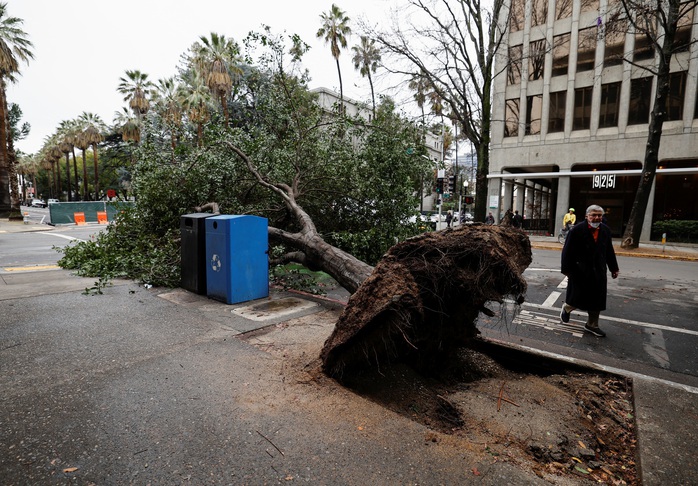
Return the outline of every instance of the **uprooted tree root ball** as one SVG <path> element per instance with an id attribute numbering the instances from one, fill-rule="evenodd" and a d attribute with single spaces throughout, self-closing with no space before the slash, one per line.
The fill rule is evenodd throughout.
<path id="1" fill-rule="evenodd" d="M 444 231 L 427 233 L 393 246 L 375 268 L 370 276 L 351 297 L 333 332 L 324 345 L 321 354 L 324 372 L 339 379 L 343 374 L 369 369 L 379 369 L 382 365 L 398 359 L 422 368 L 440 366 L 456 350 L 478 334 L 476 323 L 479 313 L 493 314 L 485 305 L 489 302 L 501 302 L 508 297 L 522 303 L 527 288 L 522 273 L 532 261 L 530 241 L 522 231 L 507 227 L 473 224 Z"/>

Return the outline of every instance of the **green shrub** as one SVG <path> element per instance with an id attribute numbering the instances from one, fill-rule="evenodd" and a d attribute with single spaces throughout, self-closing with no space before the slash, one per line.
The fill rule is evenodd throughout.
<path id="1" fill-rule="evenodd" d="M 662 239 L 662 235 L 666 234 L 667 241 L 673 242 L 694 243 L 698 243 L 698 221 L 694 220 L 665 220 L 655 222 L 652 227 L 651 239 L 658 241 Z"/>
<path id="2" fill-rule="evenodd" d="M 167 230 L 162 236 L 155 234 L 143 227 L 145 224 L 137 209 L 129 209 L 119 214 L 116 220 L 104 231 L 98 234 L 94 240 L 81 242 L 57 249 L 65 255 L 57 262 L 63 268 L 76 270 L 77 275 L 88 277 L 98 277 L 103 283 L 115 278 L 128 278 L 144 284 L 173 287 L 179 286 L 181 278 L 180 271 L 180 241 L 178 230 Z"/>

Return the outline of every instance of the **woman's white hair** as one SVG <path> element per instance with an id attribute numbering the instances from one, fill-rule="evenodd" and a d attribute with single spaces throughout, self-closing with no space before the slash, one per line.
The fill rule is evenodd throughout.
<path id="1" fill-rule="evenodd" d="M 593 204 L 594 205 L 590 205 L 586 210 L 586 213 L 584 213 L 588 215 L 591 212 L 600 212 L 603 214 L 605 213 L 604 209 L 601 206 Z"/>

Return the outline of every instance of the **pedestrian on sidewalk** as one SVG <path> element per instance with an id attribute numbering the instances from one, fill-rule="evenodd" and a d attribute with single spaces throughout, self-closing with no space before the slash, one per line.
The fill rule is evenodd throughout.
<path id="1" fill-rule="evenodd" d="M 512 226 L 516 228 L 522 228 L 523 224 L 523 217 L 519 214 L 518 210 L 515 210 L 512 219 Z"/>
<path id="2" fill-rule="evenodd" d="M 599 328 L 599 320 L 600 312 L 606 309 L 607 287 L 607 267 L 613 279 L 618 278 L 619 270 L 609 227 L 601 223 L 604 212 L 602 206 L 592 205 L 586 209 L 586 221 L 571 227 L 564 244 L 561 259 L 561 272 L 568 277 L 568 282 L 565 300 L 560 315 L 561 320 L 565 323 L 569 322 L 571 312 L 578 309 L 588 312 L 588 319 L 584 329 L 595 336 L 603 337 L 607 334 Z"/>

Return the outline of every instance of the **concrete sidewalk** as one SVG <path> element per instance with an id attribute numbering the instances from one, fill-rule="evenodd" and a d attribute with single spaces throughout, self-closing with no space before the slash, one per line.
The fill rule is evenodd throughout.
<path id="1" fill-rule="evenodd" d="M 338 293 L 334 301 L 272 291 L 271 300 L 290 303 L 285 306 L 228 306 L 182 290 L 144 289 L 128 281 L 118 281 L 98 297 L 82 293 L 95 279 L 79 279 L 63 269 L 0 275 L 0 476 L 5 484 L 87 483 L 102 484 L 264 484 L 303 481 L 315 484 L 454 484 L 513 485 L 550 484 L 532 472 L 443 442 L 424 442 L 429 429 L 364 400 L 358 416 L 347 415 L 342 400 L 358 400 L 350 391 L 338 388 L 338 399 L 318 395 L 305 376 L 299 375 L 290 383 L 278 367 L 291 367 L 295 364 L 273 359 L 248 339 L 270 329 L 283 330 L 292 322 L 304 321 L 308 326 L 331 326 L 346 294 Z M 698 484 L 698 460 L 694 450 L 698 435 L 698 388 L 653 379 L 620 370 L 613 371 L 633 378 L 639 465 L 643 485 Z M 0 223 L 0 232 L 42 230 L 20 223 Z M 561 246 L 550 238 L 530 237 L 534 247 Z M 297 345 L 289 336 L 285 342 L 266 342 L 277 350 Z M 316 347 L 303 350 L 305 364 L 318 357 Z M 556 484 L 590 484 L 584 479 L 567 478 Z M 326 418 L 310 412 L 313 405 L 329 410 Z M 594 363 L 574 362 L 598 370 Z"/>

